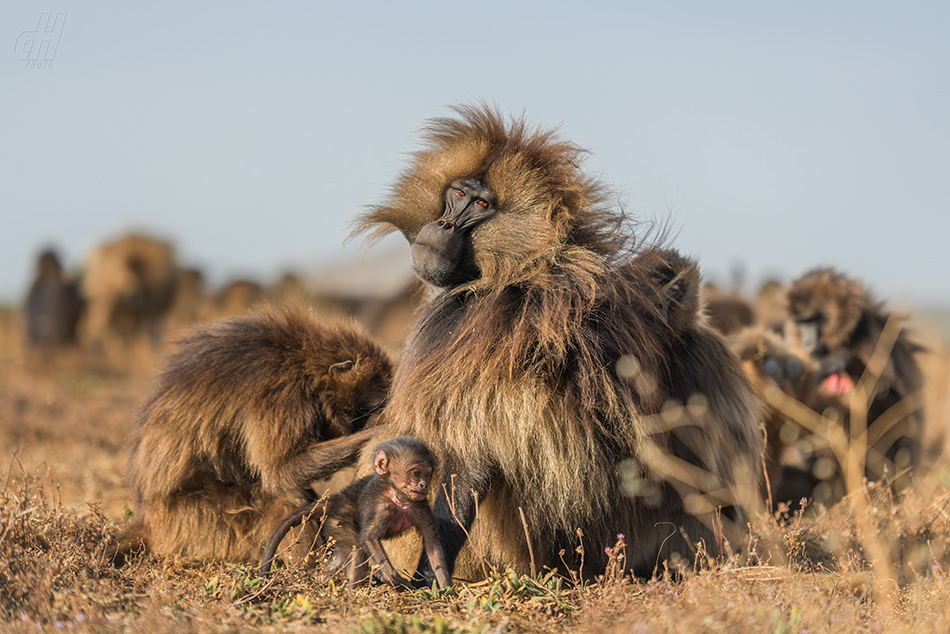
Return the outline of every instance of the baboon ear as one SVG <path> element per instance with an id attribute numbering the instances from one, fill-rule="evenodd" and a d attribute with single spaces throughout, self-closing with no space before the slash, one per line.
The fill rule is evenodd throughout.
<path id="1" fill-rule="evenodd" d="M 386 475 L 388 472 L 388 458 L 384 451 L 378 451 L 375 458 L 374 463 L 374 467 L 377 474 L 382 475 Z"/>
<path id="2" fill-rule="evenodd" d="M 662 290 L 661 312 L 675 330 L 683 330 L 693 325 L 698 320 L 701 302 L 700 291 L 701 282 L 697 271 L 694 266 L 690 265 L 682 270 L 678 271 L 675 277 Z"/>
<path id="3" fill-rule="evenodd" d="M 332 375 L 335 374 L 351 370 L 355 366 L 355 362 L 351 360 L 340 361 L 329 366 L 328 373 Z"/>

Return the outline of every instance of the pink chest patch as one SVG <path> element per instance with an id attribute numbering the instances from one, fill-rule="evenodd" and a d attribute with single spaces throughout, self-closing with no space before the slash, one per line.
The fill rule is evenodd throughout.
<path id="1" fill-rule="evenodd" d="M 850 376 L 846 372 L 842 371 L 831 375 L 824 380 L 822 385 L 836 395 L 841 395 L 851 391 L 855 386 L 853 381 Z"/>
<path id="2" fill-rule="evenodd" d="M 390 532 L 393 536 L 411 527 L 412 525 L 408 518 L 404 515 L 401 515 L 398 519 L 392 526 Z"/>

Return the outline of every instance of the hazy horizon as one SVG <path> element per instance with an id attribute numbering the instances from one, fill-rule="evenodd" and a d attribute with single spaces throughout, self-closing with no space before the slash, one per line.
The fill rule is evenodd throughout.
<path id="1" fill-rule="evenodd" d="M 381 202 L 419 140 L 414 132 L 427 117 L 448 115 L 450 104 L 486 101 L 542 127 L 560 126 L 562 135 L 591 150 L 585 168 L 619 190 L 631 216 L 668 224 L 677 249 L 698 259 L 707 277 L 728 285 L 731 267 L 742 262 L 752 283 L 769 274 L 790 279 L 815 266 L 831 265 L 864 281 L 880 298 L 950 306 L 947 203 L 950 198 L 950 5 L 934 2 L 897 7 L 857 2 L 765 6 L 755 3 L 602 4 L 595 6 L 486 2 L 457 13 L 443 3 L 238 6 L 215 3 L 134 6 L 114 1 L 88 6 L 26 2 L 0 8 L 2 58 L 0 196 L 4 227 L 0 255 L 0 301 L 19 301 L 26 292 L 39 249 L 55 244 L 73 269 L 92 247 L 131 229 L 153 232 L 175 242 L 181 263 L 202 268 L 213 282 L 241 275 L 267 281 L 290 269 L 308 272 L 356 256 L 361 240 L 342 246 L 352 220 L 365 206 Z M 46 68 L 29 67 L 24 47 L 43 12 L 67 14 L 54 29 L 58 44 Z M 398 237 L 368 252 L 402 248 Z"/>

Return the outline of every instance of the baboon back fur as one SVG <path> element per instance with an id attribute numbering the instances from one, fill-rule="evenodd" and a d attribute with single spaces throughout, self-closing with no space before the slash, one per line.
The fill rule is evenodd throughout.
<path id="1" fill-rule="evenodd" d="M 196 327 L 180 338 L 177 350 L 168 356 L 163 371 L 141 407 L 133 437 L 129 474 L 137 523 L 144 526 L 154 549 L 161 554 L 178 553 L 187 557 L 251 561 L 257 558 L 270 532 L 286 514 L 310 499 L 309 483 L 330 473 L 314 473 L 311 453 L 331 443 L 322 442 L 358 431 L 384 399 L 390 383 L 391 367 L 388 357 L 353 321 L 321 319 L 301 307 L 263 307 L 251 313 Z M 331 451 L 332 461 L 348 462 Z"/>

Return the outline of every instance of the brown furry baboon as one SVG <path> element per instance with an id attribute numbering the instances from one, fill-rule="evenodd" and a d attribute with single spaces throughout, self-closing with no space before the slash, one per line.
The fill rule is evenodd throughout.
<path id="1" fill-rule="evenodd" d="M 262 557 L 261 574 L 268 573 L 280 543 L 293 525 L 310 519 L 316 513 L 322 523 L 321 538 L 332 543 L 332 557 L 326 568 L 331 574 L 347 566 L 348 584 L 353 585 L 366 579 L 370 573 L 369 563 L 378 568 L 378 574 L 391 585 L 406 587 L 413 586 L 392 565 L 380 541 L 414 527 L 418 530 L 440 586 L 444 588 L 451 584 L 451 578 L 443 562 L 443 557 L 436 533 L 435 521 L 428 503 L 429 484 L 437 461 L 423 442 L 409 437 L 398 437 L 375 446 L 373 459 L 374 473 L 357 480 L 335 495 L 313 502 L 297 510 L 280 524 L 269 540 Z"/>
<path id="2" fill-rule="evenodd" d="M 804 401 L 820 413 L 832 406 L 848 428 L 849 402 L 847 396 L 863 377 L 890 315 L 882 303 L 878 302 L 856 281 L 829 268 L 811 270 L 791 284 L 787 292 L 792 337 L 818 365 L 818 387 Z M 908 484 L 908 470 L 918 464 L 923 427 L 922 377 L 915 355 L 923 349 L 911 341 L 906 332 L 901 329 L 878 376 L 868 377 L 870 390 L 867 396 L 868 451 L 865 469 L 869 478 L 876 480 L 886 476 L 899 476 L 898 487 Z"/>
<path id="3" fill-rule="evenodd" d="M 710 325 L 720 332 L 727 335 L 734 333 L 753 324 L 754 318 L 752 306 L 735 292 L 727 293 L 720 290 L 714 286 L 706 284 L 703 289 L 704 302 Z"/>
<path id="4" fill-rule="evenodd" d="M 370 434 L 356 434 L 384 401 L 390 382 L 391 368 L 389 359 L 355 322 L 343 320 L 324 320 L 298 306 L 263 307 L 254 312 L 197 327 L 181 338 L 178 349 L 167 357 L 164 370 L 141 408 L 133 436 L 129 470 L 136 522 L 125 541 L 143 537 L 160 554 L 176 553 L 190 558 L 256 561 L 269 534 L 285 515 L 314 497 L 310 484 L 351 463 Z"/>
<path id="5" fill-rule="evenodd" d="M 242 313 L 248 310 L 256 303 L 265 298 L 265 292 L 262 286 L 254 281 L 246 279 L 236 279 L 229 283 L 217 293 L 213 301 L 210 318 L 217 318 Z"/>
<path id="6" fill-rule="evenodd" d="M 523 121 L 508 121 L 488 108 L 459 107 L 458 118 L 434 119 L 425 129 L 426 147 L 417 153 L 386 204 L 375 207 L 360 219 L 358 231 L 372 230 L 374 237 L 398 230 L 407 237 L 416 274 L 436 289 L 405 346 L 383 417 L 391 427 L 378 437 L 408 435 L 423 439 L 443 461 L 433 509 L 450 569 L 458 562 L 457 576 L 470 578 L 482 574 L 472 557 L 480 553 L 489 564 L 526 570 L 531 566 L 604 568 L 605 550 L 622 532 L 633 546 L 625 563 L 638 574 L 649 576 L 664 559 L 690 560 L 698 541 L 715 554 L 724 534 L 735 546 L 744 532 L 743 504 L 756 498 L 763 447 L 758 404 L 734 356 L 701 314 L 695 265 L 674 253 L 652 250 L 637 253 L 604 187 L 581 172 L 582 150 L 553 132 L 529 129 Z M 420 571 L 432 576 L 423 556 Z M 469 556 L 456 560 L 465 545 Z"/>
<path id="7" fill-rule="evenodd" d="M 787 304 L 786 285 L 775 279 L 767 279 L 761 286 L 753 301 L 754 324 L 777 333 L 783 332 L 788 313 Z"/>
<path id="8" fill-rule="evenodd" d="M 751 326 L 729 336 L 729 342 L 739 358 L 753 388 L 764 402 L 769 402 L 768 389 L 772 387 L 800 400 L 807 400 L 817 387 L 817 364 L 796 346 L 765 326 Z M 796 440 L 810 433 L 789 416 L 773 407 L 767 407 L 765 416 L 766 448 L 765 460 L 767 480 L 767 490 L 763 492 L 777 509 L 779 503 L 791 503 L 789 508 L 795 508 L 800 499 L 812 497 L 816 481 L 793 447 Z"/>
<path id="9" fill-rule="evenodd" d="M 82 308 L 82 301 L 79 295 L 77 283 L 67 277 L 56 253 L 50 249 L 42 253 L 38 259 L 36 276 L 28 292 L 23 308 L 27 340 L 31 345 L 44 346 L 48 345 L 56 346 L 76 343 L 77 326 Z"/>
<path id="10" fill-rule="evenodd" d="M 178 269 L 175 297 L 168 313 L 165 325 L 165 329 L 169 334 L 202 320 L 203 315 L 207 309 L 208 298 L 205 287 L 204 275 L 198 269 L 182 267 Z"/>
<path id="11" fill-rule="evenodd" d="M 160 343 L 165 318 L 174 301 L 178 279 L 178 270 L 175 264 L 172 245 L 168 242 L 137 234 L 126 234 L 118 239 L 95 249 L 85 261 L 81 288 L 88 308 L 80 325 L 80 337 L 84 347 L 111 355 L 123 352 L 138 341 L 146 341 L 152 345 Z"/>
<path id="12" fill-rule="evenodd" d="M 356 317 L 366 326 L 368 331 L 388 349 L 397 353 L 402 348 L 411 330 L 421 306 L 425 303 L 428 293 L 426 285 L 418 279 L 414 279 L 406 285 L 395 295 L 384 299 L 370 299 L 363 302 L 356 312 Z"/>

